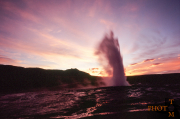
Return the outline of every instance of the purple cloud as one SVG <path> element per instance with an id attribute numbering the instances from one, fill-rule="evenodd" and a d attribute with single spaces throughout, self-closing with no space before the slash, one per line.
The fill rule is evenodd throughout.
<path id="1" fill-rule="evenodd" d="M 147 59 L 142 62 L 154 61 L 156 59 Z"/>
<path id="2" fill-rule="evenodd" d="M 163 63 L 161 63 L 155 63 L 152 65 L 159 65 Z"/>

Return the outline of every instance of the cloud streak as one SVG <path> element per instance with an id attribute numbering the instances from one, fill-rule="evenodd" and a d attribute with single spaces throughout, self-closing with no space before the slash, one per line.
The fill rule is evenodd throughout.
<path id="1" fill-rule="evenodd" d="M 164 70 L 168 71 L 165 67 L 173 59 L 179 55 L 179 48 L 180 44 L 179 40 L 180 34 L 179 36 L 180 19 L 179 14 L 180 9 L 178 5 L 179 1 L 170 2 L 165 0 L 163 5 L 157 1 L 147 0 L 146 1 L 138 0 L 135 2 L 132 1 L 116 0 L 111 1 L 107 0 L 98 0 L 74 1 L 70 0 L 48 1 L 50 0 L 26 1 L 22 0 L 16 1 L 8 0 L 6 1 L 0 1 L 0 51 L 0 55 L 2 55 L 1 61 L 8 63 L 13 62 L 18 65 L 23 66 L 36 66 L 62 69 L 72 68 L 72 67 L 84 70 L 94 67 L 101 68 L 97 61 L 97 56 L 94 55 L 95 46 L 100 40 L 104 33 L 111 29 L 115 32 L 121 45 L 121 52 L 123 56 L 124 66 L 127 66 L 127 71 L 134 70 L 137 74 L 152 73 L 150 69 L 154 67 L 160 67 L 164 66 Z M 154 70 L 155 73 L 164 72 L 160 70 Z M 138 73 L 138 68 L 143 68 L 141 72 Z M 172 72 L 177 69 L 172 67 Z M 150 68 L 146 70 L 145 65 Z M 99 74 L 94 69 L 94 73 Z M 15 62 L 16 60 L 22 62 Z"/>
<path id="2" fill-rule="evenodd" d="M 133 66 L 147 62 L 152 62 L 156 59 L 147 59 L 139 63 L 134 63 L 129 65 L 129 66 Z"/>
<path id="3" fill-rule="evenodd" d="M 3 56 L 0 55 L 0 64 L 7 64 L 16 65 L 21 61 L 16 60 Z"/>
<path id="4" fill-rule="evenodd" d="M 157 62 L 156 60 L 152 62 L 149 62 L 139 63 L 139 65 L 135 66 L 131 67 L 133 66 L 126 67 L 126 75 L 137 75 L 148 74 L 167 73 L 173 73 L 174 70 L 176 73 L 179 72 L 180 68 L 180 60 L 176 57 L 173 58 L 165 59 L 161 58 L 163 59 L 157 59 Z M 170 67 L 172 68 L 169 68 Z"/>

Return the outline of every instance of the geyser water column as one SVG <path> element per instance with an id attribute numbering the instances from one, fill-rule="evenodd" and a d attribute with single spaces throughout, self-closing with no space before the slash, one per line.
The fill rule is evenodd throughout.
<path id="1" fill-rule="evenodd" d="M 113 76 L 112 78 L 113 84 L 113 86 L 130 86 L 130 85 L 126 80 L 125 74 L 124 72 L 123 61 L 120 53 L 120 49 L 118 41 L 118 39 L 115 39 L 112 31 L 111 30 L 110 35 L 105 35 L 98 47 L 98 48 L 95 54 L 99 56 L 100 61 L 103 66 L 106 73 L 111 74 L 112 72 Z M 102 63 L 105 59 L 107 62 L 107 64 Z"/>

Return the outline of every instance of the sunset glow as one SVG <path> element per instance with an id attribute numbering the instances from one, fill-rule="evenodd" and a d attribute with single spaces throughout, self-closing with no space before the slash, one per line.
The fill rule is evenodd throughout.
<path id="1" fill-rule="evenodd" d="M 118 38 L 121 54 L 123 56 L 123 60 L 126 76 L 135 75 L 153 74 L 176 73 L 180 73 L 180 0 L 113 0 L 33 0 L 1 0 L 0 3 L 0 57 L 0 64 L 28 67 L 37 67 L 47 69 L 60 69 L 64 70 L 74 68 L 84 71 L 92 75 L 103 76 L 107 76 L 98 61 L 98 57 L 95 55 L 95 51 L 99 42 L 103 39 L 104 34 L 112 30 L 114 33 L 115 38 Z"/>

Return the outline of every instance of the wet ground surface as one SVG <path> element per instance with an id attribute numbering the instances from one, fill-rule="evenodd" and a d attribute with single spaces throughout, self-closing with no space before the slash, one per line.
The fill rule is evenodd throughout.
<path id="1" fill-rule="evenodd" d="M 140 118 L 158 118 L 162 116 L 167 117 L 167 114 L 163 113 L 148 111 L 148 105 L 165 105 L 165 98 L 173 99 L 177 102 L 175 103 L 180 105 L 180 90 L 179 85 L 165 85 L 160 87 L 158 86 L 151 86 L 139 84 L 138 85 L 134 85 L 127 87 L 108 87 L 89 89 L 66 90 L 56 91 L 45 91 L 31 92 L 11 94 L 4 94 L 0 96 L 0 118 L 75 118 L 113 118 L 111 117 L 118 118 L 122 118 L 126 119 L 133 118 L 131 119 Z M 177 108 L 179 112 L 180 108 Z"/>

